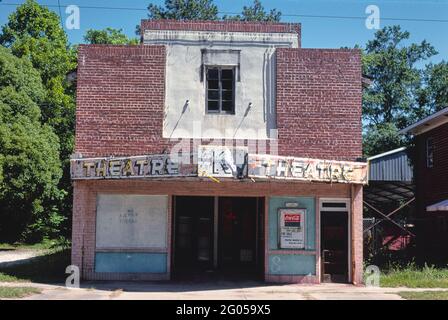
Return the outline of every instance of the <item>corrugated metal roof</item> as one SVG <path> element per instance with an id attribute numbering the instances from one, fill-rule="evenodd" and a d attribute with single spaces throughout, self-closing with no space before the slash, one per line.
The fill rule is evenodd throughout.
<path id="1" fill-rule="evenodd" d="M 408 182 L 412 182 L 413 176 L 413 171 L 408 158 L 405 148 L 401 148 L 383 154 L 372 157 L 368 159 L 369 163 L 369 181 L 391 181 Z"/>

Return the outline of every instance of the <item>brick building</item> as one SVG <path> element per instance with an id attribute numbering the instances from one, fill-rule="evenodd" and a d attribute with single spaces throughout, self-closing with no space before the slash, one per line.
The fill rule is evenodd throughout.
<path id="1" fill-rule="evenodd" d="M 331 49 L 301 49 L 301 24 L 209 21 L 195 22 L 142 20 L 142 42 L 139 46 L 80 45 L 78 55 L 76 129 L 75 151 L 71 164 L 74 188 L 72 262 L 81 268 L 84 279 L 165 279 L 210 275 L 244 278 L 253 277 L 272 282 L 295 282 L 318 283 L 325 280 L 362 283 L 362 189 L 367 180 L 367 164 L 357 161 L 361 155 L 361 95 L 362 87 L 360 54 L 359 50 Z"/>
<path id="2" fill-rule="evenodd" d="M 448 261 L 448 156 L 448 108 L 446 108 L 402 130 L 401 134 L 409 134 L 413 135 L 415 139 L 414 158 L 414 176 L 416 188 L 416 193 L 417 213 L 416 217 L 417 237 L 416 241 L 419 257 L 425 262 L 445 265 Z"/>

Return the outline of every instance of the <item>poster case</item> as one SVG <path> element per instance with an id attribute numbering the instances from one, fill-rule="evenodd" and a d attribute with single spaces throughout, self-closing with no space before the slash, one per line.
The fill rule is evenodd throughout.
<path id="1" fill-rule="evenodd" d="M 306 209 L 298 208 L 280 208 L 278 211 L 278 244 L 280 249 L 305 249 L 306 233 Z"/>

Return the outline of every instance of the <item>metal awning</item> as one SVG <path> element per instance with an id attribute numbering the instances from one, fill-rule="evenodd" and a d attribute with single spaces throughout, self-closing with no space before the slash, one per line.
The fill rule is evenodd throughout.
<path id="1" fill-rule="evenodd" d="M 448 211 L 448 199 L 426 207 L 426 211 L 434 212 L 437 211 Z"/>

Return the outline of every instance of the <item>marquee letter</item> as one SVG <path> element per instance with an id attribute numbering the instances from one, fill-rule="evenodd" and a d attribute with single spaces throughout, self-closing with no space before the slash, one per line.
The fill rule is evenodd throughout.
<path id="1" fill-rule="evenodd" d="M 109 171 L 111 176 L 120 176 L 121 170 L 121 161 L 117 160 L 111 160 L 109 163 Z"/>
<path id="2" fill-rule="evenodd" d="M 91 175 L 91 169 L 95 168 L 94 167 L 94 162 L 85 162 L 83 166 L 85 169 L 85 173 L 86 177 L 90 177 Z"/>
<path id="3" fill-rule="evenodd" d="M 134 175 L 134 171 L 132 161 L 133 160 L 130 159 L 126 160 L 123 170 L 123 175 L 126 176 L 132 176 Z"/>

